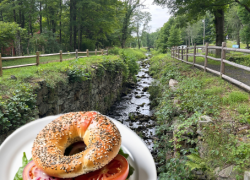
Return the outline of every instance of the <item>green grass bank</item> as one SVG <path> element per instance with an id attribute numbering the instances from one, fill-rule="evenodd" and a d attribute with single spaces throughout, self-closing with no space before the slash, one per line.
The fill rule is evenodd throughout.
<path id="1" fill-rule="evenodd" d="M 156 110 L 157 124 L 156 130 L 157 138 L 154 143 L 158 154 L 156 160 L 158 164 L 157 168 L 160 180 L 171 179 L 179 180 L 184 179 L 217 179 L 226 168 L 233 167 L 229 177 L 237 179 L 243 179 L 244 171 L 250 169 L 250 144 L 249 137 L 250 133 L 249 129 L 250 117 L 250 103 L 249 94 L 229 83 L 217 77 L 186 64 L 177 60 L 173 60 L 169 54 L 158 54 L 153 51 L 154 55 L 151 59 L 150 73 L 156 80 L 149 90 L 151 95 L 152 104 Z M 169 88 L 169 79 L 178 80 L 178 85 L 174 88 Z"/>

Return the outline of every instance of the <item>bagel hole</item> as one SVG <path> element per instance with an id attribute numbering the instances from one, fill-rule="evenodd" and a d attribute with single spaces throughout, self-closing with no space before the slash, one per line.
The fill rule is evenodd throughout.
<path id="1" fill-rule="evenodd" d="M 65 151 L 64 155 L 67 156 L 71 156 L 75 154 L 79 153 L 85 150 L 86 148 L 86 144 L 82 141 L 78 141 L 80 142 L 76 142 L 72 144 L 65 149 Z"/>

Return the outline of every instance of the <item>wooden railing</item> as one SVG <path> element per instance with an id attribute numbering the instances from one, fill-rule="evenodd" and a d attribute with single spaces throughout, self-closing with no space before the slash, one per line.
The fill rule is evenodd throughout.
<path id="1" fill-rule="evenodd" d="M 225 74 L 225 64 L 229 64 L 230 65 L 250 72 L 250 67 L 242 65 L 226 60 L 226 51 L 232 51 L 237 52 L 250 53 L 250 50 L 246 49 L 227 48 L 225 42 L 223 42 L 221 47 L 219 46 L 210 46 L 207 42 L 205 46 L 196 46 L 196 44 L 195 43 L 193 47 L 187 47 L 183 48 L 183 45 L 180 49 L 180 47 L 175 47 L 171 48 L 171 57 L 184 62 L 200 68 L 204 69 L 205 73 L 207 71 L 217 75 L 224 79 L 225 79 L 230 82 L 235 84 L 248 91 L 250 91 L 250 86 L 243 83 L 226 75 Z M 209 59 L 216 61 L 220 61 L 220 72 L 216 71 L 207 67 L 208 58 Z M 208 55 L 208 49 L 221 49 L 221 58 L 217 58 L 209 56 Z M 205 57 L 204 66 L 197 64 L 196 64 L 196 57 Z M 205 55 L 198 54 L 196 53 L 200 48 L 205 49 Z M 193 62 L 189 62 L 188 60 L 189 56 L 193 56 Z M 193 49 L 193 53 L 192 54 L 187 51 Z M 184 61 L 184 56 L 186 56 L 185 60 Z"/>
<path id="2" fill-rule="evenodd" d="M 61 49 L 59 53 L 48 54 L 44 54 L 40 55 L 38 50 L 36 53 L 36 55 L 24 56 L 6 57 L 1 57 L 1 52 L 0 55 L 0 76 L 4 75 L 3 74 L 3 70 L 6 69 L 18 68 L 22 67 L 33 66 L 37 66 L 40 64 L 45 64 L 53 62 L 61 62 L 67 60 L 72 60 L 76 58 L 78 58 L 89 57 L 89 53 L 95 53 L 95 55 L 100 56 L 104 55 L 108 55 L 108 49 L 106 50 L 102 49 L 101 51 L 97 51 L 97 49 L 94 50 L 96 51 L 89 51 L 88 49 L 84 52 L 78 52 L 77 48 L 75 52 L 72 52 L 62 53 L 62 51 Z M 36 63 L 26 64 L 21 65 L 9 66 L 3 67 L 2 64 L 2 60 L 12 60 L 21 59 L 25 59 L 27 58 L 36 58 Z M 39 57 L 44 57 L 53 56 L 57 56 L 59 55 L 59 59 L 57 60 L 50 61 L 44 62 L 39 62 Z M 63 61 L 62 55 L 68 55 L 70 54 L 75 54 L 75 58 L 64 59 Z M 81 53 L 82 54 L 86 54 L 86 56 L 79 56 L 77 55 Z"/>

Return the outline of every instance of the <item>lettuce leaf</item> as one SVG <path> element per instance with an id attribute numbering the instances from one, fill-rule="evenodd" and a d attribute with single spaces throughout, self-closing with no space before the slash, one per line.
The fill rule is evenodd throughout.
<path id="1" fill-rule="evenodd" d="M 126 179 L 128 179 L 133 173 L 135 169 L 129 164 L 129 171 L 128 175 Z M 121 147 L 118 153 L 119 154 L 123 156 L 127 159 L 129 156 L 129 154 L 124 153 L 124 152 Z"/>
<path id="2" fill-rule="evenodd" d="M 20 167 L 15 175 L 14 180 L 23 180 L 23 177 L 22 176 L 24 168 L 32 159 L 28 160 L 25 152 L 23 152 L 22 163 L 22 167 Z"/>

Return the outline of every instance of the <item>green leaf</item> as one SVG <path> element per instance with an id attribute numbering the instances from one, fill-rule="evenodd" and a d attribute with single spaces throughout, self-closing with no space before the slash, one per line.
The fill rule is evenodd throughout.
<path id="1" fill-rule="evenodd" d="M 129 171 L 128 175 L 126 179 L 127 179 L 133 174 L 135 169 L 129 164 Z M 121 147 L 118 154 L 122 155 L 123 156 L 127 159 L 129 156 L 129 154 L 124 153 L 124 152 Z"/>
<path id="2" fill-rule="evenodd" d="M 128 175 L 126 179 L 127 179 L 133 174 L 135 169 L 129 164 L 129 171 Z"/>
<path id="3" fill-rule="evenodd" d="M 123 156 L 127 159 L 129 156 L 129 154 L 124 153 L 124 152 L 121 147 L 118 153 L 119 154 Z"/>
<path id="4" fill-rule="evenodd" d="M 26 154 L 27 153 L 23 152 L 22 165 L 22 166 L 26 166 L 28 164 L 28 160 L 26 156 Z"/>
<path id="5" fill-rule="evenodd" d="M 23 171 L 26 165 L 31 161 L 32 161 L 32 157 L 30 160 L 28 160 L 25 152 L 23 152 L 22 163 L 22 167 L 20 167 L 15 175 L 14 180 L 23 180 L 22 173 L 23 175 Z"/>

